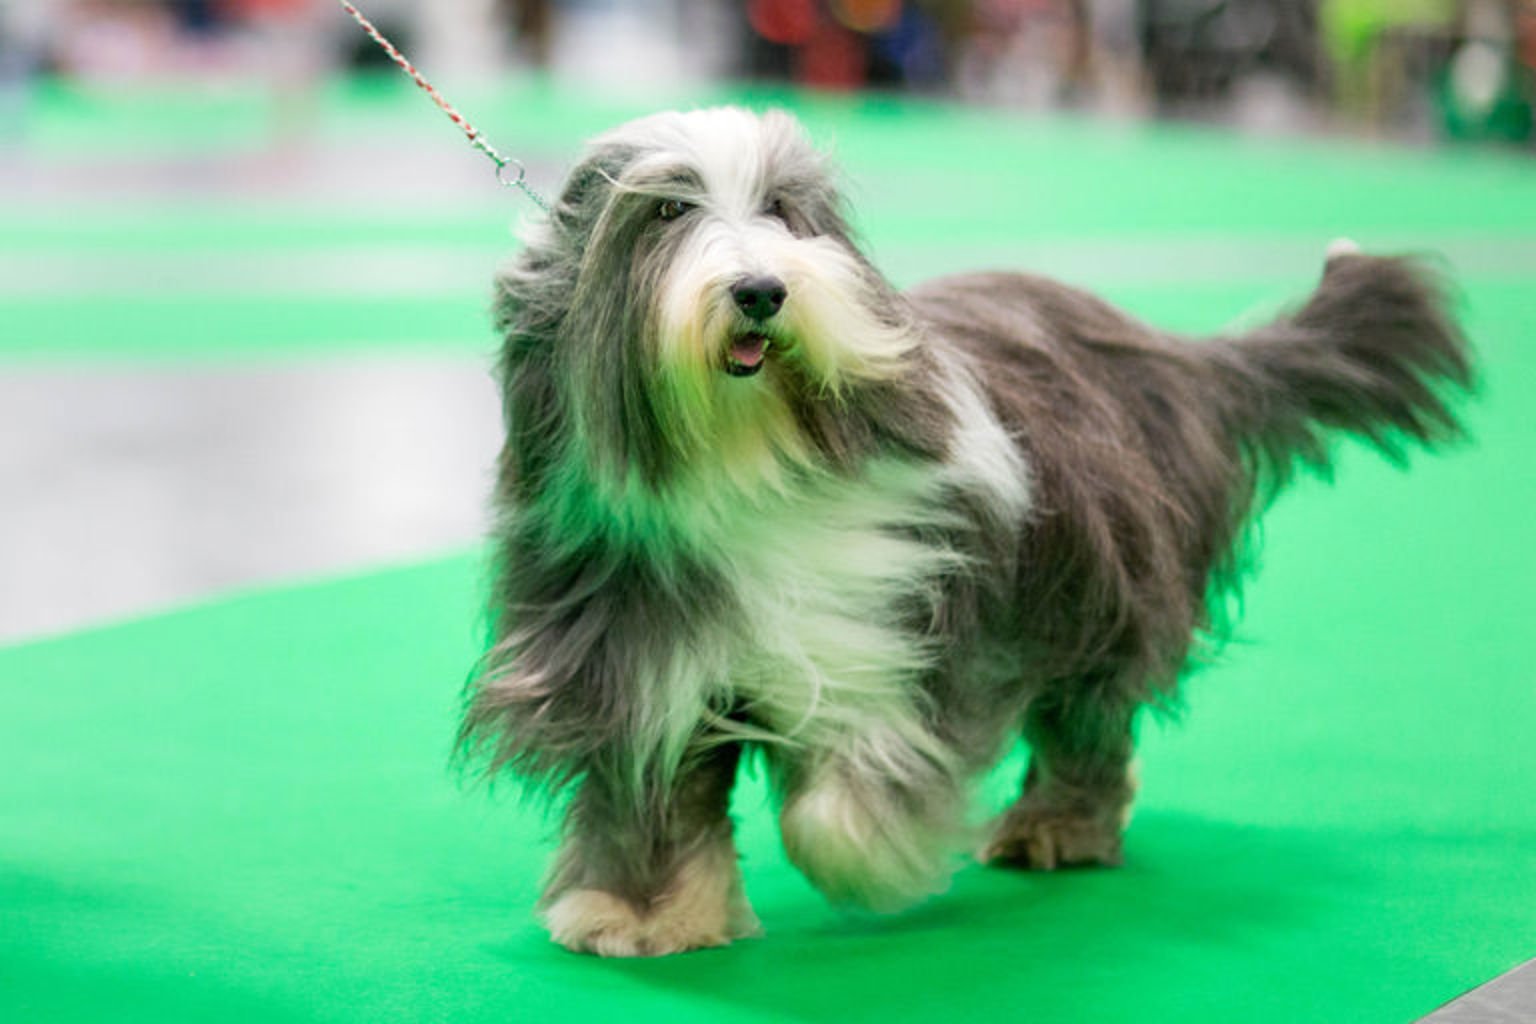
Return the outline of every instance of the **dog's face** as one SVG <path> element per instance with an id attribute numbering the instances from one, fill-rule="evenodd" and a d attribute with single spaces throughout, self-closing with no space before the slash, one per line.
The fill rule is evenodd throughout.
<path id="1" fill-rule="evenodd" d="M 761 476 L 765 466 L 807 458 L 806 407 L 818 403 L 834 405 L 862 382 L 886 380 L 899 374 L 915 339 L 899 297 L 852 243 L 825 162 L 791 117 L 729 108 L 648 116 L 600 136 L 572 174 L 549 224 L 533 234 L 519 265 L 502 280 L 505 295 L 549 320 L 557 364 L 585 447 L 627 472 L 662 477 L 680 464 L 719 463 L 731 475 Z M 514 309 L 509 330 L 517 332 L 519 315 Z"/>

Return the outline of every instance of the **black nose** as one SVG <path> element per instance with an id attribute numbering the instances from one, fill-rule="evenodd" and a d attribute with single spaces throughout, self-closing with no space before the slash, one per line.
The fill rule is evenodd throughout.
<path id="1" fill-rule="evenodd" d="M 787 296 L 787 288 L 780 279 L 770 276 L 755 276 L 741 279 L 731 287 L 731 296 L 745 315 L 754 321 L 763 322 L 775 315 L 781 308 Z"/>

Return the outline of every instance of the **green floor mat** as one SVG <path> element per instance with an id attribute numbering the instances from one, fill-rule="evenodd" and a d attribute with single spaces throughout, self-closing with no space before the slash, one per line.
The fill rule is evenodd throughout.
<path id="1" fill-rule="evenodd" d="M 548 823 L 514 797 L 460 786 L 446 766 L 459 682 L 475 652 L 481 567 L 474 556 L 338 583 L 261 594 L 138 623 L 0 652 L 0 1013 L 8 1020 L 496 1021 L 517 1020 L 874 1020 L 1193 1021 L 1408 1020 L 1536 951 L 1536 751 L 1536 661 L 1526 631 L 1533 609 L 1523 510 L 1536 498 L 1529 471 L 1481 450 L 1396 473 L 1351 449 L 1337 489 L 1306 481 L 1270 516 L 1264 573 L 1249 590 L 1244 628 L 1219 665 L 1193 677 L 1185 722 L 1148 722 L 1142 735 L 1144 791 L 1122 869 L 1029 876 L 971 867 L 930 904 L 894 919 L 847 917 L 824 906 L 779 853 L 759 780 L 747 780 L 737 800 L 748 888 L 769 934 L 763 939 L 661 962 L 601 962 L 550 946 L 530 915 L 548 845 Z M 988 787 L 999 797 L 1014 764 Z"/>
<path id="2" fill-rule="evenodd" d="M 18 1020 L 504 1021 L 509 1019 L 856 1020 L 1212 1021 L 1406 1021 L 1536 952 L 1536 746 L 1536 650 L 1530 642 L 1536 558 L 1527 521 L 1536 493 L 1529 398 L 1536 362 L 1506 304 L 1473 298 L 1472 328 L 1487 338 L 1487 397 L 1470 411 L 1478 446 L 1396 472 L 1356 447 L 1344 450 L 1337 487 L 1304 480 L 1267 517 L 1261 574 L 1248 590 L 1242 627 L 1219 663 L 1191 678 L 1184 722 L 1148 722 L 1142 735 L 1144 789 L 1123 869 L 1023 876 L 972 867 L 930 905 L 894 919 L 849 918 L 825 907 L 779 853 L 759 781 L 749 779 L 737 799 L 748 885 L 768 937 L 665 962 L 609 963 L 569 955 L 549 944 L 530 916 L 548 845 L 548 824 L 514 797 L 461 788 L 446 767 L 458 685 L 475 653 L 482 568 L 474 556 L 350 581 L 261 594 L 144 622 L 0 651 L 0 1017 Z M 989 783 L 1000 799 L 1016 763 Z"/>

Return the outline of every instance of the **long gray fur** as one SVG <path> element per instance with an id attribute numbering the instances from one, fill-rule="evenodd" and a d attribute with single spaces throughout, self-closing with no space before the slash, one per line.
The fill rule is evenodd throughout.
<path id="1" fill-rule="evenodd" d="M 709 113 L 653 117 L 600 139 L 573 173 L 552 214 L 498 280 L 497 322 L 505 337 L 500 368 L 507 430 L 497 486 L 496 641 L 471 683 L 461 739 L 468 755 L 557 791 L 576 787 L 544 905 L 557 939 L 574 948 L 624 955 L 671 952 L 751 933 L 737 906 L 729 929 L 678 920 L 706 898 L 687 866 L 707 850 L 729 850 L 728 794 L 743 746 L 766 752 L 783 808 L 790 854 L 833 899 L 887 908 L 923 895 L 961 837 L 967 781 L 1025 731 L 1034 755 L 1021 798 L 992 829 L 982 856 L 1026 868 L 1119 860 L 1121 826 L 1135 787 L 1128 773 L 1136 709 L 1168 700 L 1236 573 L 1246 524 L 1300 464 L 1327 470 L 1332 432 L 1351 432 L 1399 459 L 1407 442 L 1435 445 L 1459 434 L 1451 396 L 1472 386 L 1470 353 L 1432 276 L 1412 261 L 1354 254 L 1335 256 L 1303 307 L 1252 333 L 1192 342 L 1146 326 L 1087 294 L 1039 277 L 1001 272 L 945 278 L 899 293 L 856 249 L 827 166 L 788 117 Z M 772 388 L 811 455 L 783 461 L 788 499 L 696 493 L 714 466 L 709 434 L 689 433 L 658 345 L 658 296 L 717 201 L 701 130 L 752 131 L 756 202 L 785 246 L 830 240 L 860 269 L 845 298 L 867 310 L 867 322 L 914 340 L 897 373 L 841 380 L 834 392 L 791 336 L 759 377 L 707 386 Z M 724 509 L 759 500 L 792 523 L 796 495 L 857 494 L 890 465 L 939 479 L 917 514 L 875 528 L 948 560 L 870 614 L 931 657 L 895 685 L 922 735 L 868 740 L 895 767 L 884 777 L 856 747 L 804 742 L 769 713 L 772 694 L 740 684 L 737 665 L 698 652 L 744 650 L 755 627 L 741 561 L 686 522 L 682 494 Z M 1010 439 L 1029 505 L 1007 505 L 985 479 L 943 471 L 966 461 L 969 415 Z M 699 714 L 684 742 L 653 742 L 657 710 L 693 663 L 718 676 L 686 687 Z M 890 822 L 830 840 L 809 794 Z M 687 216 L 658 219 L 658 199 L 686 201 Z M 579 909 L 549 910 L 573 893 L 585 894 Z"/>

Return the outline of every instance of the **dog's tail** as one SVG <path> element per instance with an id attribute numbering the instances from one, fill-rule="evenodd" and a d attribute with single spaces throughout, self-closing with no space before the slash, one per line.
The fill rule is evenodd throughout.
<path id="1" fill-rule="evenodd" d="M 1328 433 L 1339 429 L 1368 441 L 1394 461 L 1402 461 L 1408 441 L 1431 446 L 1458 438 L 1463 433 L 1454 406 L 1455 397 L 1474 388 L 1474 371 L 1469 345 L 1449 312 L 1444 289 L 1434 275 L 1414 260 L 1361 255 L 1352 243 L 1340 242 L 1331 247 L 1321 284 L 1301 309 L 1247 335 L 1214 339 L 1206 349 L 1230 396 L 1228 424 L 1247 450 L 1263 483 L 1272 489 L 1284 483 L 1299 462 L 1327 473 L 1331 465 Z"/>

